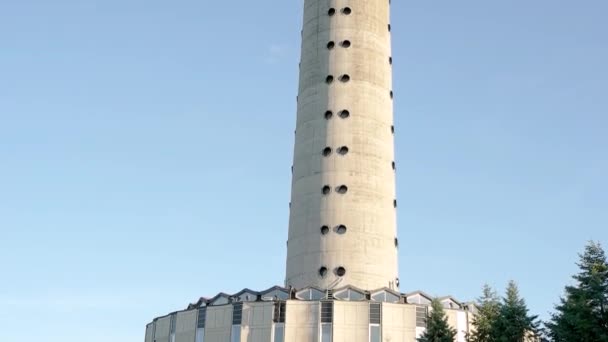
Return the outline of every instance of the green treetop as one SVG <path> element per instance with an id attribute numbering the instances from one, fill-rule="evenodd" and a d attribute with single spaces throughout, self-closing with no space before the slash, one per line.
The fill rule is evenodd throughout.
<path id="1" fill-rule="evenodd" d="M 521 342 L 526 341 L 528 337 L 532 336 L 537 333 L 538 329 L 537 316 L 530 316 L 524 299 L 520 297 L 518 288 L 514 281 L 510 281 L 507 288 L 506 294 L 500 307 L 499 315 L 493 325 L 492 332 L 494 339 L 491 341 L 502 342 Z"/>
<path id="2" fill-rule="evenodd" d="M 577 284 L 565 287 L 565 295 L 557 306 L 551 320 L 547 325 L 550 337 L 556 342 L 578 341 L 583 342 L 608 342 L 608 265 L 604 251 L 600 244 L 592 241 L 586 246 L 583 254 L 579 256 L 580 260 L 578 265 L 580 272 L 572 277 Z"/>
<path id="3" fill-rule="evenodd" d="M 492 331 L 494 325 L 500 314 L 500 302 L 497 294 L 487 283 L 483 288 L 482 297 L 478 298 L 477 303 L 478 310 L 477 313 L 473 319 L 473 327 L 472 332 L 468 337 L 468 342 L 491 342 L 495 341 Z"/>
<path id="4" fill-rule="evenodd" d="M 427 317 L 427 325 L 425 333 L 417 340 L 420 342 L 454 342 L 457 333 L 455 329 L 451 328 L 448 323 L 447 317 L 444 311 L 443 306 L 437 299 L 434 299 L 431 304 L 431 311 Z"/>

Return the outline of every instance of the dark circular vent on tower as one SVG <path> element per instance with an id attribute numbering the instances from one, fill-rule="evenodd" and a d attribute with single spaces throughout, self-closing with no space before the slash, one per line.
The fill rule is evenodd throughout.
<path id="1" fill-rule="evenodd" d="M 332 49 L 335 47 L 335 43 L 332 41 L 331 41 L 327 43 L 327 48 L 331 50 Z"/>
<path id="2" fill-rule="evenodd" d="M 329 147 L 325 147 L 327 148 L 324 148 L 322 154 L 327 157 L 327 156 L 331 155 L 332 151 L 333 150 Z"/>
<path id="3" fill-rule="evenodd" d="M 352 12 L 351 8 L 350 7 L 346 7 L 342 9 L 342 13 L 346 15 L 350 15 Z"/>
<path id="4" fill-rule="evenodd" d="M 347 231 L 347 227 L 344 225 L 340 225 L 336 227 L 336 233 L 340 234 L 341 235 L 346 233 Z"/>
<path id="5" fill-rule="evenodd" d="M 399 242 L 397 237 L 396 236 L 394 240 L 395 246 L 396 247 L 400 246 L 399 245 Z"/>
<path id="6" fill-rule="evenodd" d="M 329 75 L 325 78 L 327 79 L 325 80 L 327 84 L 331 84 L 333 82 L 334 78 L 333 76 Z"/>
<path id="7" fill-rule="evenodd" d="M 333 114 L 333 112 L 328 110 L 328 112 L 327 110 L 324 114 L 325 119 L 329 120 L 330 119 L 332 118 Z"/>
<path id="8" fill-rule="evenodd" d="M 337 267 L 335 271 L 337 275 L 341 277 L 345 275 L 346 273 L 346 269 L 344 267 L 340 266 L 341 267 Z"/>
<path id="9" fill-rule="evenodd" d="M 392 165 L 392 169 L 395 170 L 396 168 L 396 164 L 393 160 Z"/>
<path id="10" fill-rule="evenodd" d="M 321 277 L 325 277 L 327 273 L 327 268 L 324 266 L 323 266 L 318 270 L 319 274 Z"/>
<path id="11" fill-rule="evenodd" d="M 392 64 L 393 60 L 392 61 L 392 57 L 389 57 L 389 64 L 393 65 Z"/>
<path id="12" fill-rule="evenodd" d="M 392 89 L 390 92 L 390 98 L 393 99 L 394 95 Z M 333 78 L 332 79 L 333 81 Z"/>
<path id="13" fill-rule="evenodd" d="M 348 190 L 348 187 L 345 185 L 341 185 L 336 188 L 336 191 L 341 194 L 345 194 Z"/>
<path id="14" fill-rule="evenodd" d="M 341 155 L 345 155 L 349 152 L 349 148 L 346 146 L 342 146 L 337 149 L 337 153 L 339 153 Z"/>
<path id="15" fill-rule="evenodd" d="M 333 8 L 330 8 L 328 11 L 328 15 L 331 16 L 333 16 L 336 12 L 337 11 Z"/>
<path id="16" fill-rule="evenodd" d="M 342 47 L 347 48 L 351 46 L 351 42 L 349 40 L 345 40 L 340 43 Z"/>
<path id="17" fill-rule="evenodd" d="M 330 193 L 331 189 L 329 185 L 325 185 L 324 187 L 323 185 L 322 192 L 325 196 L 326 195 Z"/>
<path id="18" fill-rule="evenodd" d="M 349 117 L 350 115 L 349 111 L 347 110 L 341 110 L 339 114 L 340 118 L 343 118 L 344 119 Z"/>
<path id="19" fill-rule="evenodd" d="M 322 235 L 324 235 L 328 234 L 330 229 L 329 228 L 329 227 L 325 225 L 320 228 L 320 230 Z"/>
<path id="20" fill-rule="evenodd" d="M 350 76 L 347 74 L 343 74 L 345 75 L 341 75 L 339 79 L 341 82 L 345 83 L 349 81 L 350 81 Z"/>

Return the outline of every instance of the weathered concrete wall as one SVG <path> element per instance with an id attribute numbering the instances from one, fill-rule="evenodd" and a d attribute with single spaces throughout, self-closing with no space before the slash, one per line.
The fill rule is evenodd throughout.
<path id="1" fill-rule="evenodd" d="M 392 165 L 394 159 L 392 84 L 390 56 L 389 0 L 361 0 L 341 1 L 305 0 L 297 119 L 294 154 L 291 207 L 289 229 L 286 284 L 299 288 L 310 286 L 326 288 L 339 277 L 334 271 L 341 266 L 347 271 L 338 286 L 351 285 L 364 289 L 387 287 L 398 277 L 396 238 L 395 175 Z M 335 229 L 341 224 L 347 227 L 346 233 L 338 234 Z M 349 190 L 344 194 L 338 193 L 337 186 L 346 185 Z M 348 147 L 348 154 L 338 154 L 339 147 Z M 320 228 L 326 224 L 330 231 L 323 236 Z M 329 270 L 324 277 L 319 275 L 321 266 Z M 343 119 L 339 113 L 347 109 L 350 115 Z M 339 80 L 342 75 L 348 75 L 350 79 L 347 83 Z M 330 192 L 324 195 L 321 188 L 330 186 Z M 333 83 L 326 83 L 327 76 L 333 76 Z M 330 154 L 323 155 L 324 148 L 332 149 Z M 350 43 L 349 48 L 341 45 L 347 39 Z M 327 14 L 331 7 L 336 11 L 334 15 Z M 331 50 L 326 46 L 331 41 L 335 45 Z M 348 6 L 350 14 L 343 12 Z"/>
<path id="2" fill-rule="evenodd" d="M 389 303 L 383 303 L 382 308 L 382 341 L 391 342 L 416 342 L 416 306 L 414 305 L 395 304 Z"/>
<path id="3" fill-rule="evenodd" d="M 334 309 L 333 336 L 333 341 L 358 342 L 369 342 L 369 302 L 334 302 Z"/>
<path id="4" fill-rule="evenodd" d="M 189 311 L 181 312 L 177 313 L 176 324 L 176 337 L 175 342 L 194 342 L 195 338 L 196 325 L 197 321 L 197 310 L 191 310 Z"/>
<path id="5" fill-rule="evenodd" d="M 319 324 L 320 302 L 308 302 L 288 301 L 286 307 L 285 340 L 285 342 L 319 342 Z"/>
<path id="6" fill-rule="evenodd" d="M 166 317 L 159 318 L 156 322 L 155 338 L 156 342 L 169 342 L 170 328 L 171 316 L 164 316 Z"/>
<path id="7" fill-rule="evenodd" d="M 153 342 L 154 340 L 154 323 L 150 323 L 146 326 L 145 341 L 146 342 Z"/>
<path id="8" fill-rule="evenodd" d="M 241 331 L 241 342 L 271 342 L 272 323 L 274 304 L 271 302 L 260 302 L 262 303 L 253 302 L 251 303 L 244 303 L 243 308 L 243 315 Z"/>
<path id="9" fill-rule="evenodd" d="M 233 305 L 222 305 L 224 306 L 212 307 L 208 307 L 207 311 L 205 333 L 205 342 L 225 342 L 230 341 L 232 322 L 232 317 Z"/>

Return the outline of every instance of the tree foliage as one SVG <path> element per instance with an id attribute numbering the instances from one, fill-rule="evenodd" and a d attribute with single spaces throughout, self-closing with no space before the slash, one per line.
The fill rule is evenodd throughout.
<path id="1" fill-rule="evenodd" d="M 477 300 L 477 311 L 476 315 L 473 319 L 473 326 L 470 333 L 466 339 L 470 342 L 520 342 L 532 340 L 538 336 L 538 327 L 537 316 L 533 316 L 529 315 L 527 306 L 523 298 L 520 297 L 519 291 L 515 282 L 511 281 L 508 285 L 505 296 L 500 300 L 494 290 L 488 285 L 484 285 L 482 297 Z"/>
<path id="2" fill-rule="evenodd" d="M 496 339 L 493 338 L 492 331 L 494 325 L 500 313 L 500 301 L 498 295 L 487 283 L 483 288 L 482 296 L 477 301 L 478 311 L 472 322 L 473 326 L 472 331 L 468 337 L 468 342 L 492 342 Z"/>
<path id="3" fill-rule="evenodd" d="M 555 307 L 556 312 L 552 314 L 551 321 L 547 323 L 550 337 L 556 342 L 578 341 L 583 342 L 608 342 L 608 264 L 604 251 L 599 243 L 591 242 L 585 247 L 583 254 L 579 255 L 580 260 L 577 264 L 580 270 L 578 274 L 574 275 L 575 285 L 565 287 L 565 296 L 560 299 L 560 303 Z"/>
<path id="4" fill-rule="evenodd" d="M 493 341 L 500 342 L 522 342 L 531 336 L 534 336 L 538 330 L 538 325 L 537 316 L 530 316 L 524 299 L 520 297 L 518 287 L 514 281 L 510 281 L 507 287 L 506 294 L 500 306 L 499 314 L 492 328 Z"/>
<path id="5" fill-rule="evenodd" d="M 454 342 L 457 333 L 456 330 L 449 326 L 446 314 L 441 303 L 436 299 L 431 302 L 431 311 L 427 317 L 427 327 L 425 333 L 417 340 L 420 342 Z"/>

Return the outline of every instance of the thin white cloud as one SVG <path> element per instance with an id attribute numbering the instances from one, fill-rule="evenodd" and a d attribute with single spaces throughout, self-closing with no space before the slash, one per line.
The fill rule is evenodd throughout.
<path id="1" fill-rule="evenodd" d="M 286 46 L 277 44 L 273 44 L 268 47 L 266 54 L 265 61 L 265 62 L 269 64 L 275 64 L 279 62 L 285 57 L 287 53 L 287 49 Z"/>

